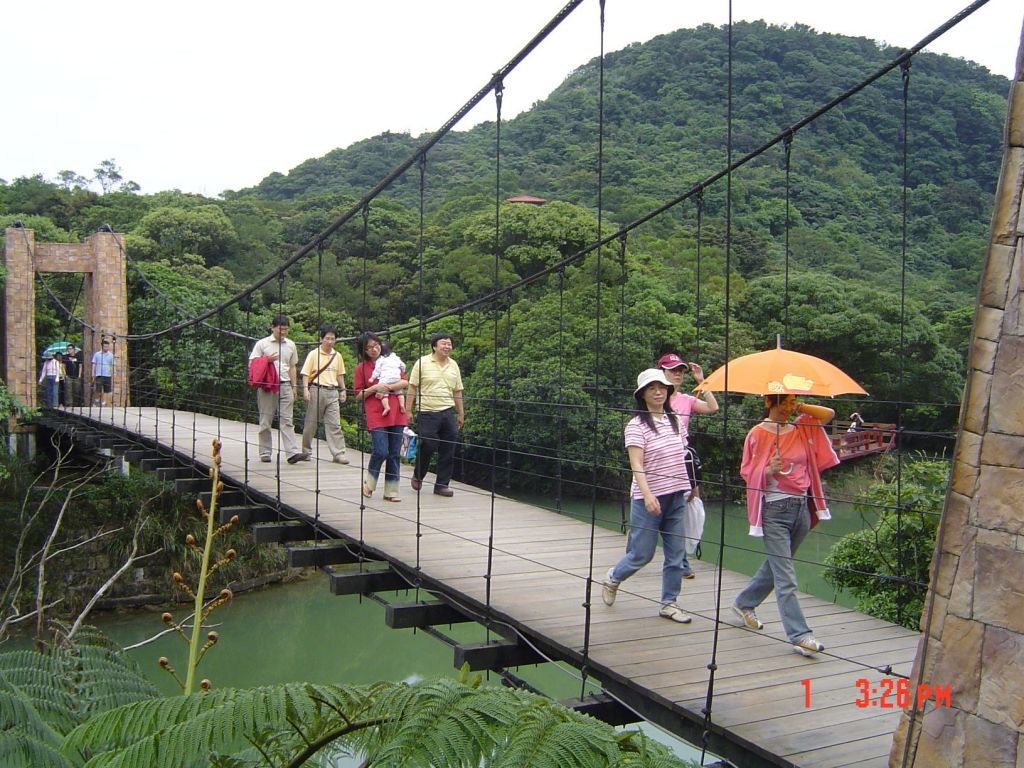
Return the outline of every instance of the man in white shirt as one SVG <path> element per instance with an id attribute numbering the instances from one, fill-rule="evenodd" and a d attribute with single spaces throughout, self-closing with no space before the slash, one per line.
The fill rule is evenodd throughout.
<path id="1" fill-rule="evenodd" d="M 296 382 L 297 350 L 294 342 L 286 338 L 289 328 L 288 318 L 283 315 L 273 317 L 271 335 L 257 341 L 249 357 L 250 361 L 262 357 L 268 358 L 277 368 L 280 384 L 280 392 L 270 392 L 263 389 L 257 389 L 257 401 L 259 413 L 259 425 L 258 436 L 260 461 L 270 463 L 273 445 L 272 434 L 273 417 L 278 414 L 280 443 L 291 464 L 302 459 L 296 437 L 293 421 L 294 391 Z"/>

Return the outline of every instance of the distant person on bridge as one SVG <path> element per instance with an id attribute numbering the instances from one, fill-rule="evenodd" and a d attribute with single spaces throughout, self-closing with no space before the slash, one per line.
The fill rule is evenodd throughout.
<path id="1" fill-rule="evenodd" d="M 46 407 L 54 408 L 58 406 L 60 388 L 65 375 L 61 353 L 55 353 L 50 357 L 45 359 L 39 375 L 39 383 L 43 385 L 43 402 Z"/>
<path id="2" fill-rule="evenodd" d="M 293 421 L 294 391 L 296 383 L 297 351 L 294 342 L 286 338 L 289 328 L 288 318 L 283 315 L 276 315 L 272 320 L 271 335 L 257 341 L 249 357 L 250 361 L 260 358 L 265 358 L 276 366 L 280 383 L 280 391 L 271 392 L 261 388 L 257 390 L 257 402 L 259 413 L 258 438 L 260 461 L 270 463 L 273 448 L 272 427 L 274 416 L 278 415 L 280 441 L 288 458 L 288 462 L 293 464 L 303 459 L 296 440 Z"/>
<path id="3" fill-rule="evenodd" d="M 383 353 L 383 343 L 374 333 L 366 332 L 359 337 L 357 348 L 360 361 L 355 370 L 353 384 L 356 399 L 364 404 L 366 427 L 371 437 L 371 454 L 362 486 L 363 497 L 370 498 L 377 487 L 381 465 L 385 466 L 385 482 L 383 496 L 384 501 L 397 502 L 401 500 L 399 491 L 403 431 L 409 421 L 405 409 L 399 406 L 408 383 L 403 375 L 395 383 L 371 382 L 376 362 Z M 391 401 L 389 409 L 385 413 L 380 395 L 384 395 Z"/>
<path id="4" fill-rule="evenodd" d="M 101 349 L 93 354 L 91 361 L 91 370 L 93 381 L 93 402 L 101 406 L 109 405 L 115 362 L 114 354 L 110 349 L 111 345 L 109 339 L 101 339 Z"/>
<path id="5" fill-rule="evenodd" d="M 417 360 L 409 377 L 409 384 L 406 396 L 406 413 L 412 415 L 414 406 L 417 413 L 418 450 L 411 486 L 419 492 L 434 453 L 438 454 L 434 493 L 448 498 L 454 495 L 449 486 L 454 467 L 455 447 L 459 431 L 464 424 L 463 387 L 459 365 L 451 359 L 452 339 L 447 333 L 436 333 L 430 339 L 432 353 Z"/>
<path id="6" fill-rule="evenodd" d="M 820 477 L 821 472 L 840 463 L 823 428 L 835 415 L 833 409 L 798 402 L 794 394 L 765 395 L 766 417 L 750 430 L 745 440 L 740 471 L 747 485 L 747 505 L 751 536 L 762 537 L 767 558 L 733 603 L 732 610 L 748 629 L 762 630 L 764 626 L 754 611 L 774 589 L 783 628 L 796 653 L 810 657 L 823 650 L 825 646 L 817 641 L 807 623 L 796 594 L 797 583 L 793 557 L 809 531 L 820 519 L 830 519 Z M 789 420 L 798 414 L 795 424 Z"/>
<path id="7" fill-rule="evenodd" d="M 614 604 L 620 584 L 653 559 L 659 533 L 663 544 L 663 562 L 660 616 L 679 623 L 688 623 L 692 620 L 677 603 L 684 573 L 685 551 L 684 513 L 687 497 L 691 489 L 685 466 L 683 436 L 678 417 L 673 413 L 670 401 L 674 388 L 660 367 L 643 370 L 638 376 L 634 398 L 636 402 L 635 416 L 625 426 L 624 440 L 632 470 L 630 524 L 625 556 L 609 570 L 603 583 L 602 598 L 606 605 Z"/>
<path id="8" fill-rule="evenodd" d="M 323 422 L 326 441 L 334 463 L 347 464 L 345 439 L 340 420 L 340 404 L 346 401 L 345 368 L 343 357 L 334 349 L 337 337 L 336 328 L 326 324 L 320 331 L 320 344 L 308 353 L 301 370 L 304 384 L 304 398 L 307 404 L 302 441 L 302 460 L 308 460 L 312 450 L 312 441 L 316 434 L 319 422 Z"/>
<path id="9" fill-rule="evenodd" d="M 74 344 L 68 344 L 64 357 L 65 374 L 64 401 L 64 406 L 79 406 L 81 401 L 81 362 L 78 356 L 77 349 Z"/>

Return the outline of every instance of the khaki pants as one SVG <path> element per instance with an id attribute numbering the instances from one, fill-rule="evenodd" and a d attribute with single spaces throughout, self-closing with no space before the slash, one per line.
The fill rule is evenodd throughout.
<path id="1" fill-rule="evenodd" d="M 307 405 L 302 438 L 302 450 L 306 453 L 312 453 L 312 441 L 316 434 L 318 423 L 323 421 L 327 445 L 333 460 L 342 457 L 347 449 L 340 421 L 340 410 L 339 393 L 337 389 L 321 387 L 310 385 L 310 399 Z"/>
<path id="2" fill-rule="evenodd" d="M 271 456 L 273 447 L 272 424 L 274 416 L 278 414 L 280 445 L 287 457 L 300 453 L 296 439 L 293 420 L 294 391 L 290 383 L 283 383 L 279 392 L 274 393 L 259 389 L 257 393 L 257 403 L 259 411 L 259 427 L 258 436 L 260 457 Z"/>

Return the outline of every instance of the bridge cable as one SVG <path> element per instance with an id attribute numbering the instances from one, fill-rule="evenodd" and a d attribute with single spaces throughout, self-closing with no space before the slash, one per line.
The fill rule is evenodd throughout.
<path id="1" fill-rule="evenodd" d="M 313 451 L 314 475 L 314 543 L 319 545 L 321 537 L 320 514 L 320 457 L 321 441 L 319 437 L 321 405 L 320 400 L 321 394 L 318 386 L 316 396 L 314 427 L 310 447 Z M 321 367 L 320 357 L 324 324 L 322 314 L 323 272 L 323 258 L 324 244 L 322 240 L 317 246 L 317 334 L 318 340 L 316 362 L 318 371 Z M 300 444 L 300 452 L 305 453 L 306 425 L 310 423 L 310 408 L 314 408 L 314 394 L 311 390 L 309 399 L 305 400 L 305 393 L 308 387 L 308 376 L 306 382 L 301 382 L 299 371 L 295 377 L 299 382 L 306 408 L 304 418 L 302 444 Z M 339 429 L 341 422 L 341 409 L 340 394 L 342 389 L 336 390 Z M 326 422 L 325 418 L 324 433 L 326 438 Z M 344 440 L 344 433 L 342 429 L 342 440 Z"/>
<path id="2" fill-rule="evenodd" d="M 908 232 L 908 180 L 909 114 L 908 107 L 910 79 L 912 59 L 907 59 L 901 67 L 902 103 L 901 159 L 902 164 L 901 217 L 900 284 L 900 350 L 898 368 L 898 390 L 896 420 L 896 435 L 901 433 L 905 390 L 905 360 L 907 355 L 905 326 L 906 322 L 906 304 L 905 300 Z M 896 455 L 896 537 L 899 542 L 903 542 L 902 450 L 898 449 Z M 905 578 L 904 548 L 900 545 L 897 549 L 897 574 L 901 580 L 897 582 L 896 601 L 897 623 L 902 624 L 907 597 L 902 582 Z"/>
<path id="3" fill-rule="evenodd" d="M 453 130 L 455 126 L 547 38 L 584 0 L 569 0 L 563 8 L 508 62 L 503 66 L 425 142 L 419 146 L 411 156 L 397 166 L 361 199 L 275 269 L 232 297 L 192 318 L 177 324 L 183 327 L 196 324 L 214 315 L 221 309 L 236 303 L 247 293 L 262 287 L 310 254 L 319 242 L 325 240 L 359 213 L 364 205 L 377 197 L 414 165 L 423 162 L 427 152 Z M 170 332 L 174 326 L 170 326 L 161 330 L 139 336 L 138 340 L 160 336 Z"/>
<path id="4" fill-rule="evenodd" d="M 565 335 L 564 316 L 565 268 L 558 269 L 559 285 L 558 342 L 557 397 L 553 409 L 553 415 L 556 421 L 557 433 L 556 497 L 556 511 L 560 513 L 563 511 L 563 483 L 564 417 L 562 411 L 558 406 L 564 399 L 563 383 L 564 379 L 564 339 Z"/>
<path id="5" fill-rule="evenodd" d="M 702 250 L 702 223 L 704 208 L 704 187 L 699 187 L 695 196 L 696 210 L 696 257 L 695 280 L 695 355 L 697 359 L 701 360 L 701 306 Z"/>
<path id="6" fill-rule="evenodd" d="M 594 565 L 597 519 L 597 495 L 600 442 L 600 414 L 601 336 L 602 252 L 599 246 L 596 252 L 595 289 L 594 375 L 593 394 L 591 485 L 591 504 L 588 567 L 584 601 L 585 619 L 581 669 L 582 678 L 580 698 L 585 697 L 589 662 L 590 640 L 592 628 L 592 601 L 594 582 Z M 605 0 L 599 0 L 599 59 L 597 161 L 597 237 L 600 242 L 603 217 L 603 154 L 605 66 L 604 46 L 605 22 Z"/>
<path id="7" fill-rule="evenodd" d="M 496 501 L 498 425 L 498 388 L 500 304 L 496 299 L 492 309 L 493 329 L 491 424 L 490 502 L 488 531 L 487 560 L 485 578 L 485 604 L 488 623 L 492 616 L 491 594 L 493 571 L 495 511 Z M 495 162 L 493 282 L 495 293 L 500 287 L 500 264 L 501 242 L 500 216 L 501 200 L 500 186 L 501 176 L 501 142 L 502 108 L 504 84 L 499 82 L 494 89 L 496 110 L 495 127 Z M 490 630 L 488 626 L 488 641 L 490 638 Z"/>
<path id="8" fill-rule="evenodd" d="M 726 196 L 724 319 L 724 359 L 730 360 L 731 258 L 732 209 L 733 101 L 733 0 L 728 0 L 727 51 L 726 151 L 727 155 Z M 707 667 L 709 673 L 704 707 L 702 711 L 704 723 L 701 739 L 701 754 L 700 765 L 704 764 L 711 733 L 715 678 L 717 669 L 717 656 L 721 630 L 721 611 L 726 529 L 727 469 L 724 461 L 721 469 L 719 545 L 715 597 L 715 618 L 713 630 L 711 657 Z M 728 412 L 729 408 L 729 367 L 725 366 L 722 429 L 723 456 L 729 456 Z"/>
<path id="9" fill-rule="evenodd" d="M 618 256 L 620 267 L 620 295 L 619 318 L 620 322 L 619 335 L 619 360 L 625 360 L 625 292 L 627 280 L 626 258 L 627 234 L 623 232 L 619 238 L 619 249 Z M 619 493 L 620 505 L 620 531 L 625 531 L 626 527 L 629 492 Z M 630 488 L 630 474 L 628 469 L 624 469 L 619 473 L 620 479 L 620 487 Z M 620 416 L 619 423 L 620 433 L 624 433 L 625 427 L 629 417 L 628 411 L 620 410 Z M 615 382 L 620 390 L 628 391 L 629 381 L 628 380 Z"/>
<path id="10" fill-rule="evenodd" d="M 790 268 L 791 193 L 791 183 L 790 179 L 791 167 L 791 152 L 794 135 L 791 131 L 784 139 L 785 165 L 785 232 L 784 255 L 784 294 L 783 298 L 784 324 L 783 342 L 788 346 L 790 339 L 790 318 L 789 314 L 790 304 L 789 280 Z"/>
<path id="11" fill-rule="evenodd" d="M 368 476 L 368 470 L 365 446 L 368 434 L 366 412 L 366 391 L 368 382 L 365 375 L 365 368 L 362 364 L 365 360 L 366 332 L 369 326 L 369 316 L 367 296 L 368 268 L 368 237 L 370 208 L 368 204 L 363 207 L 361 241 L 363 276 L 361 317 L 360 324 L 362 331 L 357 348 L 357 360 L 353 380 L 352 391 L 356 406 L 357 440 L 360 446 L 359 515 L 359 570 L 363 571 L 365 558 L 365 528 L 366 496 L 363 491 L 365 481 Z M 362 370 L 361 378 L 362 390 L 357 393 L 354 376 Z M 387 462 L 384 466 L 385 478 L 385 490 L 387 479 Z M 372 455 L 372 436 L 369 436 L 371 457 Z M 399 396 L 404 398 L 404 392 L 399 391 Z"/>
<path id="12" fill-rule="evenodd" d="M 424 284 L 425 254 L 425 179 L 426 153 L 419 155 L 418 170 L 419 174 L 418 221 L 418 236 L 417 245 L 419 265 L 419 356 L 416 362 L 421 363 L 424 356 L 424 347 L 426 326 L 424 321 L 425 309 L 425 288 Z M 416 595 L 418 600 L 421 580 L 422 509 L 421 502 L 422 479 L 420 488 L 416 490 L 416 556 L 415 569 L 417 576 Z M 414 479 L 421 464 L 422 456 L 422 438 L 418 438 L 416 459 L 413 467 Z M 415 411 L 417 416 L 421 413 L 422 395 L 422 386 L 417 386 L 415 397 Z M 422 365 L 419 379 L 422 384 Z M 417 429 L 420 426 L 417 419 Z"/>

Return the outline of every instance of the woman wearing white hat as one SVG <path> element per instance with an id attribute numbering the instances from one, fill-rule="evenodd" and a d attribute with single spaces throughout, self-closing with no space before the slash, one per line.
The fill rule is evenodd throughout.
<path id="1" fill-rule="evenodd" d="M 683 576 L 685 555 L 684 534 L 684 511 L 690 485 L 684 462 L 684 443 L 678 420 L 668 402 L 674 388 L 660 368 L 643 370 L 638 376 L 634 397 L 637 404 L 635 415 L 625 427 L 625 442 L 632 471 L 630 525 L 626 554 L 608 573 L 603 584 L 602 597 L 606 605 L 613 605 L 620 584 L 652 560 L 660 533 L 664 552 L 660 616 L 683 624 L 692 620 L 677 604 Z"/>

